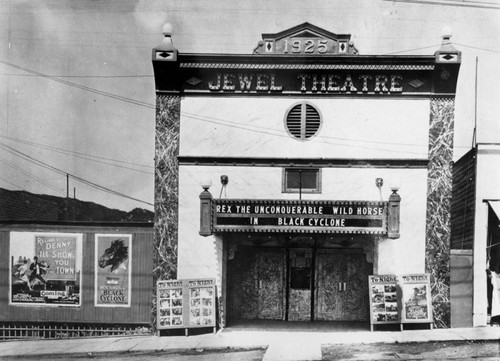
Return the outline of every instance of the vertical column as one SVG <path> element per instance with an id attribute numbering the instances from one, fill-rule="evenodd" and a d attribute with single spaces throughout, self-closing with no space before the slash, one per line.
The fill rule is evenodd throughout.
<path id="1" fill-rule="evenodd" d="M 431 281 L 432 301 L 434 312 L 434 320 L 436 327 L 450 327 L 450 262 L 451 208 L 452 180 L 453 141 L 454 123 L 454 97 L 431 97 L 429 140 L 429 155 L 427 197 L 426 260 L 426 272 L 431 273 Z"/>
<path id="2" fill-rule="evenodd" d="M 179 148 L 180 114 L 180 95 L 157 95 L 156 123 L 155 134 L 155 213 L 153 259 L 153 280 L 155 286 L 157 280 L 177 279 L 178 232 L 178 194 L 179 172 L 178 160 Z M 154 296 L 152 309 L 153 323 L 153 328 L 156 328 L 156 305 Z"/>

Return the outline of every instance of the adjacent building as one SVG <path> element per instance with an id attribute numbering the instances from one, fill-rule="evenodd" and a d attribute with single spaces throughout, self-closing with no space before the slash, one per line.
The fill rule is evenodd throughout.
<path id="1" fill-rule="evenodd" d="M 500 262 L 500 190 L 498 186 L 500 182 L 500 175 L 496 170 L 500 162 L 500 143 L 478 143 L 454 164 L 451 250 L 452 260 L 452 309 L 451 316 L 452 326 L 463 327 L 471 327 L 484 326 L 489 323 L 491 316 L 499 316 L 498 305 L 495 310 L 492 304 L 494 300 L 493 293 L 500 293 L 499 288 L 494 289 L 491 280 L 492 274 L 490 270 L 496 268 L 498 273 Z M 497 312 L 492 315 L 492 310 Z"/>

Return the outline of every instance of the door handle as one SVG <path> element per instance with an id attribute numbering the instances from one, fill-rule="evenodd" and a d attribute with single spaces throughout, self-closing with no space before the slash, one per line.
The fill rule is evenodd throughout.
<path id="1" fill-rule="evenodd" d="M 338 290 L 341 291 L 342 291 L 342 284 L 340 281 L 338 284 Z"/>
<path id="2" fill-rule="evenodd" d="M 344 282 L 343 285 L 343 291 L 346 291 L 346 282 Z"/>

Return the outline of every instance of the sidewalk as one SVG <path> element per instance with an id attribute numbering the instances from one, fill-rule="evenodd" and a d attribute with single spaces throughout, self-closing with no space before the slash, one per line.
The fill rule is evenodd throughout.
<path id="1" fill-rule="evenodd" d="M 396 331 L 375 331 L 335 332 L 288 330 L 279 331 L 251 330 L 235 330 L 227 329 L 215 334 L 207 334 L 187 337 L 183 336 L 149 336 L 48 340 L 0 341 L 0 359 L 8 359 L 17 356 L 47 356 L 56 354 L 60 357 L 66 355 L 79 355 L 114 354 L 151 351 L 159 351 L 167 353 L 175 353 L 189 350 L 230 349 L 244 349 L 267 348 L 263 361 L 294 360 L 321 360 L 321 346 L 327 344 L 394 343 L 415 342 L 490 340 L 500 340 L 500 327 L 483 327 L 479 328 L 468 328 Z"/>

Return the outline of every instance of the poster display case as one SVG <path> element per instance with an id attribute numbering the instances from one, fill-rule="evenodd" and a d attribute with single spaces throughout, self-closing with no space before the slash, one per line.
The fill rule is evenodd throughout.
<path id="1" fill-rule="evenodd" d="M 431 329 L 433 328 L 433 319 L 430 286 L 430 274 L 410 274 L 406 275 L 369 275 L 369 286 L 370 312 L 370 328 L 372 332 L 375 325 L 388 324 L 399 324 L 402 331 L 403 325 L 408 323 L 421 324 L 429 324 Z"/>
<path id="2" fill-rule="evenodd" d="M 157 326 L 158 330 L 171 329 L 185 329 L 186 335 L 188 335 L 188 329 L 193 328 L 212 327 L 214 332 L 216 331 L 216 298 L 215 279 L 186 279 L 180 280 L 157 281 Z"/>
<path id="3" fill-rule="evenodd" d="M 370 317 L 370 328 L 373 332 L 374 325 L 387 324 L 396 324 L 400 322 L 400 318 L 398 297 L 397 276 L 393 275 L 370 275 L 369 280 Z"/>
<path id="4" fill-rule="evenodd" d="M 430 274 L 411 274 L 400 276 L 401 298 L 401 303 L 402 307 L 401 312 L 401 323 L 429 323 L 432 330 L 433 317 L 432 312 L 430 281 Z"/>

